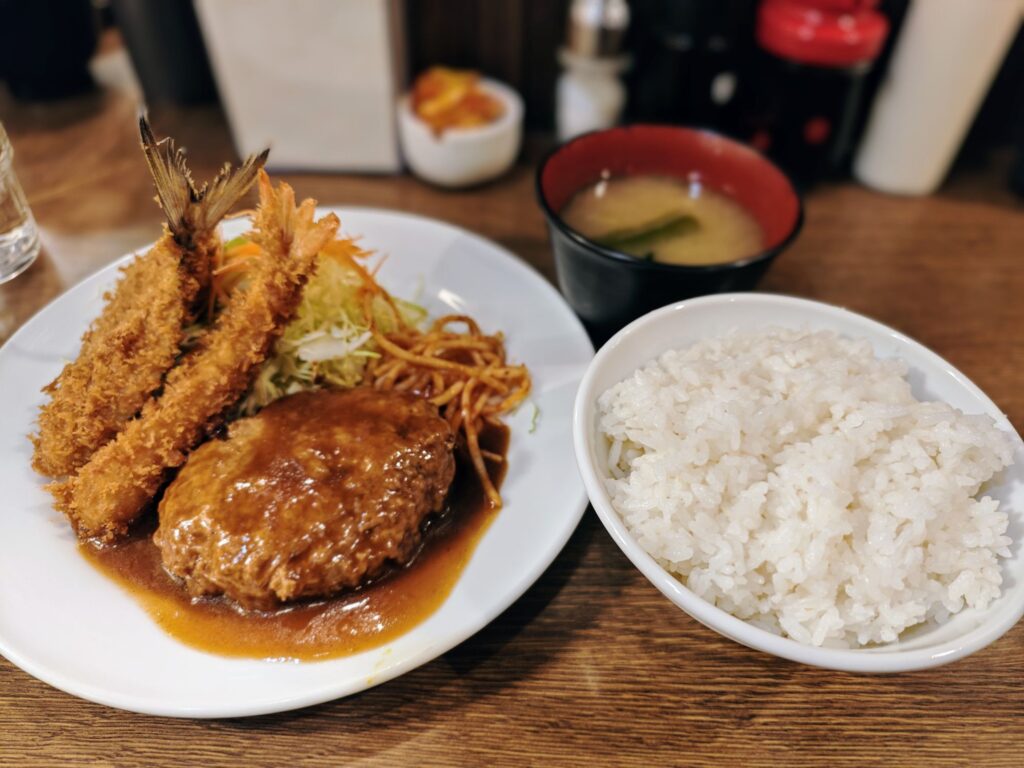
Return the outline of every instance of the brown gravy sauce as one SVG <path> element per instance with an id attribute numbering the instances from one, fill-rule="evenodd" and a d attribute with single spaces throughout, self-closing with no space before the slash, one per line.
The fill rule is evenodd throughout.
<path id="1" fill-rule="evenodd" d="M 332 598 L 298 604 L 273 611 L 242 611 L 225 598 L 192 598 L 163 568 L 159 550 L 151 540 L 156 521 L 150 519 L 123 543 L 100 548 L 87 544 L 78 545 L 82 555 L 96 568 L 126 589 L 168 634 L 191 647 L 220 655 L 281 660 L 319 660 L 341 657 L 376 648 L 410 631 L 434 613 L 446 600 L 496 513 L 487 503 L 483 489 L 469 461 L 460 456 L 445 512 L 428 520 L 421 549 L 410 563 L 359 589 Z M 508 444 L 508 429 L 488 427 L 481 437 L 481 446 L 505 457 Z M 492 481 L 499 487 L 506 468 L 506 461 L 491 467 Z"/>

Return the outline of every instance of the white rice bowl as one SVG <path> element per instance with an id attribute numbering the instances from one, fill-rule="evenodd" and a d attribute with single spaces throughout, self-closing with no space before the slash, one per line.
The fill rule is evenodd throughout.
<path id="1" fill-rule="evenodd" d="M 763 332 L 733 333 L 663 354 L 598 397 L 598 430 L 608 442 L 608 492 L 613 507 L 639 545 L 698 596 L 745 621 L 809 645 L 843 647 L 894 642 L 905 629 L 927 621 L 940 622 L 966 607 L 983 609 L 1001 594 L 1000 558 L 1010 557 L 1007 514 L 995 500 L 979 494 L 984 484 L 1012 461 L 1014 443 L 988 416 L 966 415 L 944 403 L 915 400 L 902 361 L 876 359 L 868 342 L 850 340 L 834 333 L 770 329 Z"/>

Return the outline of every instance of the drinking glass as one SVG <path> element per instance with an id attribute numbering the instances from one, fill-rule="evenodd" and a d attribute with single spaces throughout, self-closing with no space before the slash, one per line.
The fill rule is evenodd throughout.
<path id="1" fill-rule="evenodd" d="M 9 281 L 27 269 L 35 260 L 41 248 L 37 227 L 28 205 L 23 191 L 13 171 L 12 164 L 13 150 L 2 124 L 0 124 L 0 284 Z"/>

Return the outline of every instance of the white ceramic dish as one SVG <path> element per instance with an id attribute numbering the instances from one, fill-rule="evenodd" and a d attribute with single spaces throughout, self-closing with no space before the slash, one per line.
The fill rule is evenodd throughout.
<path id="1" fill-rule="evenodd" d="M 590 498 L 599 517 L 623 552 L 666 597 L 704 625 L 746 646 L 806 664 L 855 672 L 897 672 L 936 666 L 960 659 L 988 645 L 1010 629 L 1024 614 L 1024 443 L 994 403 L 959 371 L 922 345 L 879 323 L 837 307 L 797 298 L 757 294 L 729 294 L 684 301 L 649 313 L 622 329 L 597 353 L 579 389 L 574 410 L 574 438 L 577 460 Z M 1004 594 L 985 611 L 965 610 L 940 627 L 923 625 L 907 631 L 897 643 L 863 649 L 836 649 L 807 646 L 745 623 L 696 596 L 654 561 L 635 541 L 613 508 L 605 486 L 606 446 L 596 431 L 596 401 L 600 394 L 660 354 L 733 329 L 750 330 L 774 326 L 832 330 L 851 337 L 868 339 L 879 357 L 900 357 L 908 362 L 913 393 L 920 399 L 943 400 L 966 412 L 988 414 L 1016 440 L 1015 462 L 984 491 L 1002 502 L 1010 513 L 1013 557 L 1003 561 Z"/>
<path id="2" fill-rule="evenodd" d="M 509 606 L 540 576 L 564 545 L 586 507 L 586 497 L 574 465 L 570 429 L 573 397 L 593 350 L 578 320 L 546 281 L 505 250 L 475 235 L 439 222 L 403 214 L 369 210 L 338 209 L 344 230 L 388 257 L 378 275 L 383 284 L 401 297 L 418 297 L 434 315 L 455 311 L 471 313 L 486 330 L 504 330 L 511 359 L 526 362 L 533 376 L 532 402 L 541 410 L 534 432 L 529 432 L 534 410 L 529 401 L 508 420 L 512 429 L 507 477 L 501 490 L 506 504 L 486 532 L 452 593 L 438 611 L 408 634 L 375 650 L 340 659 L 302 663 L 225 658 L 184 646 L 163 632 L 129 594 L 90 566 L 77 551 L 74 536 L 29 466 L 31 447 L 27 438 L 42 397 L 39 389 L 57 374 L 65 360 L 75 355 L 81 333 L 101 308 L 101 295 L 117 276 L 115 264 L 86 279 L 36 315 L 0 350 L 0 485 L 5 499 L 0 521 L 0 653 L 32 675 L 73 694 L 108 705 L 153 714 L 194 717 L 244 716 L 292 709 L 340 697 L 379 684 L 431 660 L 472 635 Z M 223 227 L 227 238 L 243 231 L 245 222 L 231 221 Z"/>
<path id="3" fill-rule="evenodd" d="M 520 96 L 511 88 L 494 80 L 481 79 L 480 88 L 498 99 L 504 106 L 504 113 L 495 122 L 479 127 L 446 130 L 438 136 L 412 111 L 409 95 L 401 97 L 398 106 L 399 135 L 404 158 L 413 172 L 419 177 L 436 185 L 453 188 L 474 185 L 496 178 L 509 170 L 515 160 L 521 142 L 523 119 L 523 105 Z"/>

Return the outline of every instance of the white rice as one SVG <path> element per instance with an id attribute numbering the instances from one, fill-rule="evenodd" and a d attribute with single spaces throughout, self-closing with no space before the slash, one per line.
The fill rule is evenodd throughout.
<path id="1" fill-rule="evenodd" d="M 928 620 L 940 622 L 967 606 L 983 608 L 1001 593 L 1000 557 L 1009 557 L 1008 516 L 991 497 L 975 498 L 984 482 L 1011 463 L 1011 440 L 986 416 L 968 416 L 942 402 L 919 402 L 912 396 L 903 361 L 875 359 L 869 342 L 848 340 L 833 333 L 770 329 L 762 333 L 734 333 L 666 353 L 599 397 L 599 429 L 608 439 L 609 490 L 614 508 L 642 547 L 698 595 L 737 617 L 809 645 L 846 646 L 895 641 L 904 629 Z"/>

